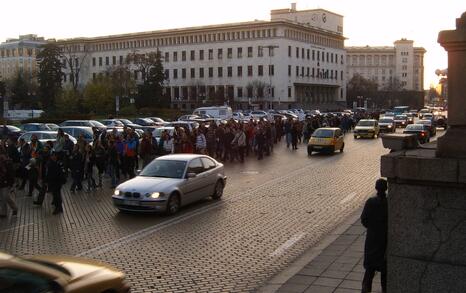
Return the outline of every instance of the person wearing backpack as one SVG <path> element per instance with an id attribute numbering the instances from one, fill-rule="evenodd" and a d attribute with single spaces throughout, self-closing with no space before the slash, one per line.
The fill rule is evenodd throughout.
<path id="1" fill-rule="evenodd" d="M 13 216 L 17 216 L 18 208 L 15 202 L 11 197 L 11 193 L 10 191 L 14 188 L 15 176 L 14 168 L 12 160 L 7 156 L 7 152 L 4 146 L 0 144 L 0 217 L 3 218 L 7 216 L 8 206 L 13 210 Z"/>

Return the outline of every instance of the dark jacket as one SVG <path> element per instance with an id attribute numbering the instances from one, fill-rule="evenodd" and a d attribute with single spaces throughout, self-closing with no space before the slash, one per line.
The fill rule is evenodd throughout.
<path id="1" fill-rule="evenodd" d="M 58 161 L 53 161 L 55 160 L 50 159 L 47 164 L 46 179 L 47 185 L 50 191 L 51 190 L 58 189 L 62 187 L 64 175 L 63 168 L 59 163 Z"/>
<path id="2" fill-rule="evenodd" d="M 385 266 L 386 262 L 387 235 L 388 229 L 388 208 L 387 199 L 384 194 L 382 195 L 378 195 L 367 200 L 361 216 L 361 222 L 367 230 L 364 253 L 364 266 L 366 269 L 370 268 L 378 270 Z"/>

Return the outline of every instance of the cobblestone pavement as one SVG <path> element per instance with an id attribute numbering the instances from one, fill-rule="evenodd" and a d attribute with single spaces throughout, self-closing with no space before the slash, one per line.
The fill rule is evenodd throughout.
<path id="1" fill-rule="evenodd" d="M 132 292 L 251 292 L 289 264 L 306 249 L 314 245 L 348 216 L 362 205 L 367 196 L 372 193 L 374 180 L 379 176 L 379 156 L 387 152 L 383 147 L 380 139 L 368 140 L 353 140 L 352 136 L 347 136 L 345 152 L 328 156 L 316 154 L 308 158 L 303 144 L 298 151 L 291 151 L 282 146 L 276 148 L 272 156 L 260 161 L 249 158 L 245 164 L 227 164 L 226 171 L 229 178 L 222 201 L 206 200 L 188 207 L 175 217 L 166 217 L 155 215 L 121 214 L 111 205 L 110 188 L 89 193 L 64 194 L 64 215 L 52 216 L 49 196 L 44 207 L 33 207 L 31 199 L 18 192 L 17 199 L 20 208 L 18 217 L 0 220 L 0 250 L 22 255 L 43 254 L 56 254 L 77 255 L 105 261 L 126 272 L 132 287 Z"/>

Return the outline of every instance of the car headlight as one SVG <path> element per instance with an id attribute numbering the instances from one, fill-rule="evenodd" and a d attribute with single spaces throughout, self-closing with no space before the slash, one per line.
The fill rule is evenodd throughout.
<path id="1" fill-rule="evenodd" d="M 114 194 L 115 196 L 119 196 L 120 194 L 120 190 L 116 189 L 115 188 Z"/>
<path id="2" fill-rule="evenodd" d="M 154 199 L 155 199 L 159 198 L 162 194 L 158 192 L 154 192 L 153 193 L 149 193 L 148 192 L 147 197 Z"/>
<path id="3" fill-rule="evenodd" d="M 392 128 L 392 125 L 388 125 L 388 128 Z"/>

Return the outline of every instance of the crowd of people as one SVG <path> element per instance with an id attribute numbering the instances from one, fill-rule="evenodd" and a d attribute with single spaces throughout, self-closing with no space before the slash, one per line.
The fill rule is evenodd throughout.
<path id="1" fill-rule="evenodd" d="M 110 188 L 114 188 L 121 182 L 135 176 L 138 169 L 145 166 L 158 156 L 174 153 L 195 153 L 208 155 L 222 162 L 243 162 L 248 158 L 262 159 L 272 153 L 275 145 L 284 139 L 287 148 L 295 151 L 300 143 L 306 143 L 315 129 L 325 126 L 342 128 L 344 132 L 350 131 L 358 120 L 353 117 L 344 115 L 340 116 L 335 115 L 329 116 L 316 115 L 307 117 L 304 121 L 280 117 L 274 120 L 260 119 L 245 121 L 229 120 L 218 124 L 213 121 L 200 124 L 198 128 L 191 130 L 181 126 L 175 126 L 173 130 L 165 129 L 159 137 L 155 137 L 155 132 L 146 131 L 141 135 L 130 128 L 101 131 L 94 127 L 94 137 L 91 145 L 83 136 L 78 137 L 76 144 L 60 129 L 55 141 L 40 142 L 36 135 L 32 135 L 30 142 L 13 138 L 4 139 L 0 144 L 0 217 L 7 216 L 7 206 L 10 206 L 15 216 L 18 210 L 12 196 L 17 190 L 23 190 L 27 187 L 27 195 L 32 198 L 34 204 L 42 206 L 46 192 L 53 194 L 54 215 L 63 212 L 61 193 L 62 186 L 69 182 L 70 193 L 82 191 L 89 192 L 97 188 L 102 188 L 104 175 L 110 178 Z"/>

